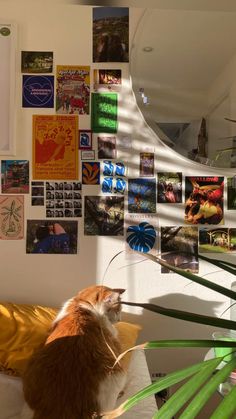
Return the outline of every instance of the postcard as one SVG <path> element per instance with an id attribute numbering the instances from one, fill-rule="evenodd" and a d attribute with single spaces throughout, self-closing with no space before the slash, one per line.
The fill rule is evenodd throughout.
<path id="1" fill-rule="evenodd" d="M 21 54 L 21 69 L 22 73 L 52 73 L 53 71 L 53 52 L 28 51 L 22 51 Z"/>
<path id="2" fill-rule="evenodd" d="M 154 175 L 154 153 L 149 153 L 144 152 L 140 153 L 140 176 L 142 177 L 146 177 L 148 176 L 153 177 Z"/>
<path id="3" fill-rule="evenodd" d="M 29 194 L 29 160 L 2 160 L 1 163 L 2 185 L 2 193 L 15 194 Z"/>
<path id="4" fill-rule="evenodd" d="M 46 179 L 58 180 L 63 179 L 70 180 L 78 178 L 78 115 L 33 115 L 33 179 L 48 180 Z"/>
<path id="5" fill-rule="evenodd" d="M 198 273 L 198 227 L 192 226 L 185 227 L 177 226 L 167 226 L 165 227 L 161 227 L 161 258 L 171 265 L 185 270 L 194 273 Z M 171 271 L 165 267 L 161 267 L 161 273 L 170 273 Z"/>
<path id="6" fill-rule="evenodd" d="M 13 196 L 7 196 L 2 195 L 0 198 L 0 239 L 5 240 L 16 240 L 24 238 L 24 196 L 17 195 Z"/>
<path id="7" fill-rule="evenodd" d="M 106 86 L 109 88 L 114 85 L 117 86 L 121 85 L 122 79 L 121 73 L 121 69 L 98 69 L 94 70 L 94 82 L 95 86 Z"/>
<path id="8" fill-rule="evenodd" d="M 182 173 L 176 172 L 173 173 L 169 172 L 159 172 L 157 175 L 158 179 L 157 194 L 157 202 L 160 203 L 181 203 L 182 201 Z"/>
<path id="9" fill-rule="evenodd" d="M 224 181 L 224 177 L 212 176 L 201 176 L 197 177 L 185 177 L 185 222 L 189 224 L 223 224 L 224 218 L 223 205 Z"/>
<path id="10" fill-rule="evenodd" d="M 156 213 L 156 180 L 147 178 L 138 178 L 134 179 L 128 179 L 128 213 Z"/>
<path id="11" fill-rule="evenodd" d="M 26 249 L 26 253 L 33 254 L 77 254 L 78 227 L 78 221 L 52 220 L 27 220 L 27 232 Z"/>
<path id="12" fill-rule="evenodd" d="M 126 253 L 134 255 L 140 259 L 140 255 L 135 252 L 148 253 L 153 255 L 157 255 L 158 249 L 158 220 L 156 216 L 149 214 L 145 215 L 137 214 L 126 214 L 125 219 L 126 245 L 125 249 Z"/>
<path id="13" fill-rule="evenodd" d="M 236 250 L 236 228 L 205 228 L 199 228 L 199 253 L 207 253 L 209 252 L 214 253 L 224 253 L 234 251 Z"/>
<path id="14" fill-rule="evenodd" d="M 61 114 L 71 114 L 88 115 L 90 112 L 89 108 L 90 94 L 90 66 L 66 66 L 60 65 L 57 66 L 56 79 L 56 113 Z"/>
<path id="15" fill-rule="evenodd" d="M 79 130 L 79 149 L 82 150 L 91 150 L 92 148 L 92 131 L 90 130 Z"/>
<path id="16" fill-rule="evenodd" d="M 22 106 L 26 108 L 54 108 L 54 76 L 38 76 L 40 75 L 33 76 L 23 75 L 22 96 Z"/>
<path id="17" fill-rule="evenodd" d="M 120 236 L 124 234 L 124 198 L 116 196 L 103 197 L 99 196 L 85 196 L 85 210 L 84 235 L 110 236 Z"/>
<path id="18" fill-rule="evenodd" d="M 108 136 L 100 135 L 97 137 L 98 147 L 98 159 L 115 159 L 116 157 L 116 137 L 114 136 Z"/>
<path id="19" fill-rule="evenodd" d="M 118 128 L 117 113 L 117 103 L 118 105 L 117 93 L 92 93 L 91 98 L 91 104 L 92 108 L 91 115 L 91 123 L 92 131 L 96 133 L 116 133 Z"/>
<path id="20" fill-rule="evenodd" d="M 82 183 L 88 185 L 99 185 L 100 183 L 100 163 L 98 162 L 82 162 Z"/>
<path id="21" fill-rule="evenodd" d="M 129 62 L 129 8 L 125 7 L 95 7 L 93 10 L 93 62 Z"/>

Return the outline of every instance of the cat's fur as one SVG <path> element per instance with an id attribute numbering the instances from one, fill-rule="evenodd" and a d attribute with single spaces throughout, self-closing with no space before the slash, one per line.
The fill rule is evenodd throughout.
<path id="1" fill-rule="evenodd" d="M 38 350 L 30 359 L 23 377 L 23 385 L 26 402 L 34 412 L 33 419 L 88 419 L 99 416 L 101 412 L 112 410 L 119 394 L 124 388 L 126 375 L 119 364 L 112 368 L 115 361 L 115 356 L 121 353 L 121 349 L 116 330 L 113 323 L 119 320 L 121 308 L 120 297 L 124 290 L 110 288 L 102 286 L 93 286 L 83 290 L 65 304 L 55 320 L 51 332 L 48 337 L 45 346 Z"/>

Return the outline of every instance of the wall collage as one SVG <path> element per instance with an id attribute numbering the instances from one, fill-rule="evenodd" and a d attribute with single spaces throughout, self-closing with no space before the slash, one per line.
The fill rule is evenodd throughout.
<path id="1" fill-rule="evenodd" d="M 0 239 L 13 240 L 24 238 L 24 194 L 30 194 L 31 205 L 44 207 L 45 219 L 26 221 L 26 253 L 74 254 L 78 253 L 78 223 L 84 221 L 84 236 L 125 236 L 126 252 L 160 253 L 167 262 L 193 272 L 198 273 L 198 252 L 236 252 L 236 228 L 224 228 L 224 201 L 228 210 L 236 210 L 236 177 L 227 178 L 227 196 L 224 200 L 224 176 L 192 176 L 183 177 L 182 173 L 155 172 L 155 152 L 146 150 L 139 153 L 139 177 L 129 178 L 127 162 L 117 158 L 119 128 L 118 123 L 118 98 L 122 83 L 122 71 L 117 64 L 129 62 L 129 9 L 122 7 L 94 7 L 92 27 L 93 35 L 93 63 L 104 63 L 104 69 L 92 69 L 87 65 L 57 65 L 54 61 L 53 51 L 21 51 L 22 93 L 22 108 L 55 109 L 55 114 L 34 114 L 32 121 L 32 171 L 28 160 L 1 160 Z M 157 205 L 183 204 L 183 226 L 158 226 Z M 86 129 L 79 129 L 82 115 L 91 115 L 91 126 Z M 87 191 L 90 185 L 98 185 L 99 195 L 85 195 L 83 189 Z M 132 148 L 132 138 L 124 137 L 121 147 L 128 150 Z M 117 63 L 116 69 L 109 69 L 109 63 Z M 162 274 L 170 271 L 162 267 Z M 127 202 L 127 213 L 124 209 Z"/>

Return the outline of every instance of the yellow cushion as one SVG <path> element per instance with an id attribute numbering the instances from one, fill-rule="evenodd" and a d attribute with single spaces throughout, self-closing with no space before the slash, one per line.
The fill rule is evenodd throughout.
<path id="1" fill-rule="evenodd" d="M 33 305 L 6 303 L 0 303 L 0 371 L 10 375 L 22 375 L 26 362 L 33 352 L 37 348 L 44 343 L 49 331 L 51 324 L 55 317 L 58 310 L 51 308 L 38 305 Z M 130 323 L 120 322 L 116 324 L 121 342 L 123 352 L 124 351 L 135 345 L 141 327 Z M 122 360 L 122 366 L 127 367 L 131 354 L 127 354 Z"/>

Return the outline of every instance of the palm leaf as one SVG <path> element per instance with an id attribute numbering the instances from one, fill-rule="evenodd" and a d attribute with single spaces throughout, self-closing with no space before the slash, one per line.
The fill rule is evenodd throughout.
<path id="1" fill-rule="evenodd" d="M 194 365 L 169 374 L 161 378 L 157 381 L 141 390 L 121 404 L 119 407 L 111 412 L 106 412 L 101 416 L 107 419 L 112 419 L 117 418 L 137 404 L 140 401 L 150 396 L 167 388 L 180 382 L 196 373 L 202 369 L 207 367 L 209 365 L 216 365 L 216 359 L 212 359 L 214 360 L 204 361 Z M 217 358 L 219 364 L 223 358 Z"/>
<path id="2" fill-rule="evenodd" d="M 209 378 L 220 363 L 220 360 L 216 358 L 212 363 L 203 368 L 198 372 L 192 376 L 190 380 L 189 380 L 178 389 L 173 395 L 160 409 L 153 417 L 153 419 L 171 419 L 199 389 Z"/>
<path id="3" fill-rule="evenodd" d="M 224 412 L 225 417 L 231 417 L 235 411 L 236 390 L 236 386 L 234 386 L 229 393 L 225 396 L 223 400 L 219 405 L 213 414 L 212 413 L 211 419 L 222 419 L 222 412 Z"/>
<path id="4" fill-rule="evenodd" d="M 212 264 L 223 269 L 228 272 L 234 275 L 236 275 L 236 265 L 232 263 L 224 261 L 220 261 L 213 259 L 207 257 L 199 254 L 198 257 L 201 259 L 211 263 Z"/>

